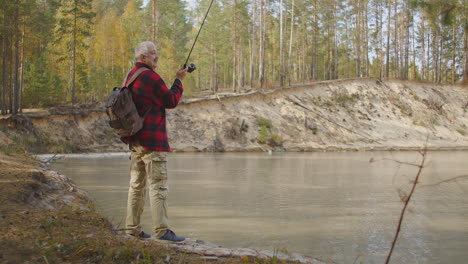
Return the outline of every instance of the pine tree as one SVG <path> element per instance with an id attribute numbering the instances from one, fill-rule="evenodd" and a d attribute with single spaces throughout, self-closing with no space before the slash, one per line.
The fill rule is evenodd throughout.
<path id="1" fill-rule="evenodd" d="M 92 0 L 72 0 L 62 2 L 57 15 L 57 21 L 58 23 L 55 34 L 56 42 L 64 52 L 62 56 L 59 57 L 58 62 L 68 61 L 69 70 L 64 69 L 64 76 L 68 75 L 70 79 L 70 87 L 71 103 L 74 104 L 77 102 L 77 94 L 84 93 L 87 88 L 87 77 L 86 66 L 88 58 L 86 55 L 86 51 L 89 45 L 88 39 L 91 33 L 91 28 L 95 14 L 92 10 Z M 80 81 L 77 83 L 77 76 Z"/>

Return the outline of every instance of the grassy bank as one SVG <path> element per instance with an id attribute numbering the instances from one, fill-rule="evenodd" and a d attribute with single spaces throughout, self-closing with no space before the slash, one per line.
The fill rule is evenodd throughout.
<path id="1" fill-rule="evenodd" d="M 225 263 L 282 263 L 277 258 L 263 259 L 251 257 L 228 257 L 208 259 L 198 255 L 180 251 L 154 241 L 145 242 L 116 233 L 108 220 L 96 212 L 91 201 L 70 183 L 60 184 L 51 180 L 40 164 L 29 155 L 25 154 L 11 154 L 0 153 L 0 220 L 0 263 L 204 263 L 208 262 Z M 68 190 L 63 191 L 63 186 L 68 186 Z"/>

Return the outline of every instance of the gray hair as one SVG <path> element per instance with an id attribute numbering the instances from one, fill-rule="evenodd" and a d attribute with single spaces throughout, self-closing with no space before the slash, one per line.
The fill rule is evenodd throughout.
<path id="1" fill-rule="evenodd" d="M 140 59 L 140 56 L 143 55 L 147 56 L 149 53 L 150 49 L 154 47 L 155 50 L 156 48 L 156 47 L 154 43 L 150 41 L 143 41 L 145 42 L 141 42 L 135 49 L 135 58 L 136 60 Z"/>

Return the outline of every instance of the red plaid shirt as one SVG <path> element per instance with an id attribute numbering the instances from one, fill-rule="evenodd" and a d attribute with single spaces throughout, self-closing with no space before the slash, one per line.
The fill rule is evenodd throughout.
<path id="1" fill-rule="evenodd" d="M 132 141 L 138 140 L 141 146 L 148 149 L 164 152 L 171 152 L 168 140 L 166 129 L 166 116 L 165 109 L 175 108 L 179 102 L 183 92 L 183 87 L 180 80 L 176 79 L 169 90 L 160 76 L 152 70 L 147 70 L 140 74 L 130 87 L 132 92 L 134 102 L 141 117 L 151 108 L 147 115 L 142 129 L 132 137 L 123 137 L 122 140 L 124 143 L 128 144 Z M 143 63 L 137 62 L 135 66 L 129 73 L 128 78 L 140 67 L 145 67 L 149 69 L 151 68 Z"/>

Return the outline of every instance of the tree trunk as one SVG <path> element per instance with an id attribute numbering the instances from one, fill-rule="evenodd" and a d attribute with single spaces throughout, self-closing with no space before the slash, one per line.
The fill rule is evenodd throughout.
<path id="1" fill-rule="evenodd" d="M 393 42 L 394 48 L 394 60 L 395 60 L 394 64 L 395 70 L 395 75 L 399 78 L 401 78 L 400 66 L 399 51 L 399 41 L 398 37 L 399 37 L 398 27 L 398 23 L 399 17 L 397 12 L 398 8 L 397 9 L 398 4 L 396 0 L 395 2 L 394 9 L 394 18 L 395 16 L 394 23 L 394 44 Z"/>
<path id="2" fill-rule="evenodd" d="M 433 69 L 431 66 L 431 62 L 434 60 L 434 54 L 431 53 L 433 49 L 431 48 L 433 44 L 431 39 L 432 33 L 430 27 L 428 28 L 427 41 L 426 62 L 426 72 L 427 80 L 430 81 L 434 81 L 434 79 L 432 75 L 433 73 Z M 432 57 L 432 61 L 431 60 Z"/>
<path id="3" fill-rule="evenodd" d="M 421 11 L 422 14 L 421 17 L 421 45 L 422 49 L 421 54 L 421 79 L 424 80 L 426 79 L 426 68 L 425 63 L 426 65 L 425 56 L 425 44 L 426 46 L 425 39 L 425 12 L 422 8 Z"/>
<path id="4" fill-rule="evenodd" d="M 232 37 L 231 43 L 233 43 L 232 62 L 232 92 L 235 93 L 237 92 L 237 41 L 237 14 L 236 8 L 237 4 L 237 0 L 234 0 L 234 4 L 233 9 L 234 13 L 233 18 L 233 29 L 231 39 Z"/>
<path id="5" fill-rule="evenodd" d="M 365 41 L 364 45 L 365 65 L 365 77 L 369 77 L 370 72 L 369 59 L 369 40 L 368 38 L 369 32 L 367 24 L 368 22 L 368 1 L 366 0 L 364 2 L 365 9 L 364 7 L 364 19 L 363 23 L 364 33 L 364 41 Z"/>
<path id="6" fill-rule="evenodd" d="M 357 0 L 357 5 L 356 12 L 357 10 L 355 26 L 356 27 L 355 36 L 355 42 L 356 62 L 356 73 L 357 77 L 362 77 L 361 72 L 361 0 Z"/>
<path id="7" fill-rule="evenodd" d="M 20 35 L 19 24 L 19 5 L 15 6 L 15 10 L 14 31 L 15 29 L 14 38 L 14 68 L 13 91 L 13 101 L 12 114 L 16 114 L 18 113 L 19 105 L 19 58 L 20 50 L 19 46 L 20 38 L 19 33 Z M 18 4 L 18 0 L 15 2 Z"/>
<path id="8" fill-rule="evenodd" d="M 439 83 L 440 82 L 438 78 L 439 76 L 439 55 L 440 57 L 439 48 L 439 30 L 437 29 L 435 29 L 436 33 L 434 37 L 433 44 L 434 59 L 435 63 L 434 81 L 437 83 Z M 439 25 L 435 26 L 438 27 L 438 26 Z"/>
<path id="9" fill-rule="evenodd" d="M 391 0 L 388 0 L 388 14 L 387 31 L 387 35 L 386 54 L 386 75 L 385 75 L 388 79 L 390 76 L 390 64 L 389 60 L 390 46 L 390 39 L 391 13 Z"/>
<path id="10" fill-rule="evenodd" d="M 311 40 L 312 38 L 309 39 L 308 34 L 309 34 L 307 30 L 308 26 L 304 23 L 302 31 L 302 40 L 301 45 L 302 43 L 301 55 L 302 59 L 301 64 L 302 62 L 300 73 L 301 77 L 300 79 L 303 84 L 306 78 L 311 79 L 310 76 L 308 68 L 307 55 L 308 51 L 308 47 L 313 44 Z"/>
<path id="11" fill-rule="evenodd" d="M 439 68 L 439 72 L 438 83 L 441 83 L 443 80 L 443 76 L 446 82 L 446 78 L 445 63 L 444 65 L 442 64 L 444 56 L 444 52 L 445 42 L 443 37 L 441 36 L 440 37 L 439 59 L 439 64 L 438 62 Z"/>
<path id="12" fill-rule="evenodd" d="M 451 71 L 451 83 L 454 84 L 455 84 L 456 80 L 455 76 L 456 72 L 455 64 L 456 62 L 456 45 L 457 41 L 456 34 L 456 23 L 453 23 L 452 29 L 453 39 L 452 38 L 453 42 L 452 58 Z"/>
<path id="13" fill-rule="evenodd" d="M 256 40 L 255 42 L 256 36 L 256 29 L 255 25 L 257 20 L 256 21 L 257 7 L 257 0 L 253 0 L 252 22 L 251 26 L 251 30 L 250 51 L 250 71 L 249 69 L 250 75 L 250 87 L 252 88 L 254 87 L 255 73 L 254 67 L 255 65 L 254 60 L 255 62 L 255 54 L 256 46 L 255 48 Z"/>
<path id="14" fill-rule="evenodd" d="M 415 44 L 416 40 L 415 27 L 412 27 L 412 51 L 413 73 L 411 78 L 414 79 L 418 79 L 417 76 L 416 58 L 416 49 Z"/>
<path id="15" fill-rule="evenodd" d="M 318 1 L 314 0 L 313 23 L 313 32 L 312 49 L 313 51 L 312 55 L 311 76 L 313 80 L 317 80 L 318 78 L 318 26 Z"/>
<path id="16" fill-rule="evenodd" d="M 280 86 L 283 87 L 284 85 L 285 78 L 284 73 L 284 60 L 283 33 L 283 0 L 280 0 L 280 53 L 279 51 L 280 59 L 279 65 L 280 73 Z"/>
<path id="17" fill-rule="evenodd" d="M 465 39 L 464 58 L 465 60 L 463 74 L 463 79 L 462 84 L 467 85 L 468 85 L 468 38 L 466 32 L 465 35 Z"/>
<path id="18" fill-rule="evenodd" d="M 410 37 L 410 23 L 409 19 L 411 14 L 410 13 L 409 5 L 407 0 L 406 3 L 407 15 L 405 16 L 406 26 L 405 42 L 404 69 L 404 79 L 406 80 L 408 79 L 409 67 L 409 57 Z"/>
<path id="19" fill-rule="evenodd" d="M 333 39 L 332 43 L 333 47 L 333 59 L 332 66 L 333 64 L 332 71 L 332 79 L 337 79 L 339 78 L 338 71 L 338 52 L 337 33 L 337 20 L 336 16 L 337 12 L 337 2 L 334 0 L 333 3 L 333 25 L 332 29 L 333 35 Z"/>
<path id="20" fill-rule="evenodd" d="M 293 38 L 294 20 L 294 0 L 292 0 L 291 9 L 291 18 L 290 35 L 290 39 L 288 55 L 288 69 L 287 67 L 288 75 L 288 79 L 289 87 L 291 84 L 291 67 L 292 49 Z"/>
<path id="21" fill-rule="evenodd" d="M 260 14 L 261 15 L 260 20 L 260 50 L 259 55 L 260 53 L 259 60 L 259 76 L 260 90 L 263 90 L 264 75 L 265 71 L 264 67 L 265 63 L 265 28 L 266 30 L 265 23 L 265 0 L 260 0 L 261 5 L 261 9 Z"/>
<path id="22" fill-rule="evenodd" d="M 152 42 L 155 43 L 156 43 L 157 35 L 157 22 L 158 18 L 157 11 L 157 7 L 156 9 L 157 4 L 156 1 L 158 0 L 152 0 L 152 36 Z"/>
<path id="23" fill-rule="evenodd" d="M 380 34 L 378 34 L 379 52 L 380 65 L 379 70 L 379 77 L 382 78 L 383 76 L 384 68 L 384 61 L 383 42 L 383 37 L 384 39 L 383 30 L 383 13 L 384 3 L 379 3 L 378 10 L 377 20 L 376 22 L 378 25 L 378 29 Z"/>
<path id="24" fill-rule="evenodd" d="M 74 1 L 75 4 L 74 13 L 74 18 L 72 46 L 72 58 L 71 79 L 71 86 L 72 84 L 71 91 L 71 99 L 72 105 L 75 105 L 76 101 L 76 82 L 75 78 L 76 70 L 76 56 L 77 26 L 77 0 Z"/>
<path id="25" fill-rule="evenodd" d="M 1 114 L 6 115 L 8 110 L 7 105 L 7 100 L 8 80 L 9 76 L 8 71 L 8 47 L 7 47 L 9 44 L 7 40 L 8 38 L 8 34 L 7 25 L 8 19 L 5 19 L 4 22 L 3 26 L 2 41 L 2 59 L 3 57 L 2 64 L 2 81 L 1 102 Z M 5 14 L 5 18 L 7 18 L 9 14 Z"/>
<path id="26" fill-rule="evenodd" d="M 464 59 L 465 61 L 463 71 L 463 79 L 462 84 L 464 85 L 468 85 L 468 36 L 467 27 L 465 27 L 464 42 Z M 465 12 L 465 16 L 466 18 L 466 14 Z"/>
<path id="27" fill-rule="evenodd" d="M 21 34 L 21 47 L 20 66 L 20 73 L 19 88 L 20 92 L 19 97 L 19 112 L 21 113 L 23 109 L 23 97 L 24 85 L 23 87 L 24 81 L 24 49 L 25 45 L 24 42 L 25 30 L 23 27 L 23 30 Z"/>
<path id="28" fill-rule="evenodd" d="M 241 91 L 244 86 L 245 71 L 244 70 L 244 56 L 242 48 L 240 48 L 238 52 L 238 71 L 237 69 L 238 75 L 237 73 L 238 77 L 237 91 L 238 93 L 241 92 Z"/>

